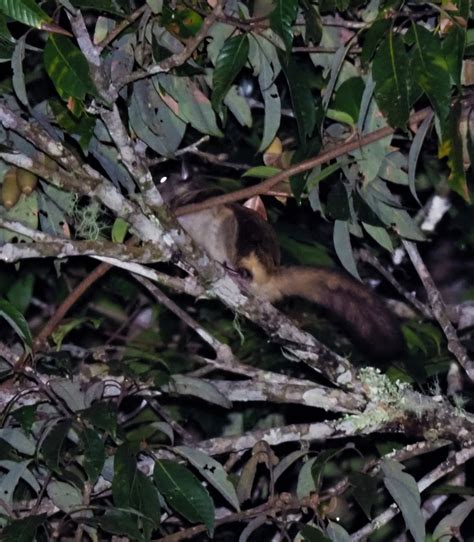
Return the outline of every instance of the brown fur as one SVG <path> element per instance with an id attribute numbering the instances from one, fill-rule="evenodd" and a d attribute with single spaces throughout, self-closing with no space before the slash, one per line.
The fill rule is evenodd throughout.
<path id="1" fill-rule="evenodd" d="M 190 236 L 216 260 L 236 271 L 246 270 L 250 277 L 250 287 L 255 294 L 274 302 L 289 296 L 304 298 L 325 308 L 343 324 L 352 336 L 372 357 L 391 359 L 402 353 L 405 347 L 404 340 L 398 322 L 379 297 L 363 284 L 344 272 L 326 268 L 310 267 L 280 267 L 280 252 L 275 232 L 271 226 L 254 211 L 236 204 L 230 204 L 179 217 L 180 223 Z M 171 196 L 164 198 L 175 203 L 180 196 L 172 186 Z M 190 186 L 197 186 L 193 181 Z"/>

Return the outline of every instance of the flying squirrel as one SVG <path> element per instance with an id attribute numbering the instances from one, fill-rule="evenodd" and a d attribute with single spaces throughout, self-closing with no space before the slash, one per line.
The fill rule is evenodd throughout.
<path id="1" fill-rule="evenodd" d="M 303 298 L 324 308 L 340 322 L 354 340 L 370 357 L 380 360 L 392 359 L 404 352 L 405 344 L 399 323 L 378 295 L 366 286 L 345 272 L 326 267 L 280 266 L 280 250 L 275 230 L 257 212 L 239 204 L 231 203 L 179 216 L 178 221 L 194 242 L 206 251 L 209 256 L 243 279 L 251 292 L 273 303 L 290 296 Z M 203 200 L 216 193 L 206 189 L 201 180 L 195 179 L 186 181 L 170 178 L 158 186 L 165 202 L 173 208 Z"/>

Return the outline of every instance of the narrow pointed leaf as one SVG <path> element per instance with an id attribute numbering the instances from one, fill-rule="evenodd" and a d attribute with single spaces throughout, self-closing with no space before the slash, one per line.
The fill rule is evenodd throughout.
<path id="1" fill-rule="evenodd" d="M 66 100 L 70 97 L 83 101 L 87 93 L 97 95 L 89 73 L 89 66 L 81 51 L 74 45 L 72 41 L 63 36 L 51 35 L 44 50 L 44 61 L 46 69 L 58 92 L 61 97 Z"/>
<path id="2" fill-rule="evenodd" d="M 297 14 L 298 6 L 297 0 L 276 0 L 275 7 L 270 16 L 270 23 L 271 27 L 282 39 L 285 45 L 287 55 L 290 55 L 293 39 L 293 30 L 292 26 Z"/>
<path id="3" fill-rule="evenodd" d="M 390 124 L 395 127 L 402 127 L 406 124 L 409 114 L 408 89 L 408 59 L 402 39 L 398 36 L 390 32 L 386 39 L 383 41 L 375 56 L 373 63 L 373 76 L 375 83 L 375 97 L 380 108 L 387 117 Z"/>
<path id="4" fill-rule="evenodd" d="M 160 493 L 164 496 L 171 507 L 191 522 L 196 523 L 201 522 L 205 524 L 211 537 L 214 529 L 214 505 L 209 494 L 196 477 L 184 466 L 169 460 L 160 460 L 155 462 L 154 476 L 154 480 Z"/>
<path id="5" fill-rule="evenodd" d="M 223 100 L 230 88 L 233 81 L 247 61 L 249 49 L 249 43 L 246 35 L 241 35 L 230 38 L 226 41 L 216 60 L 216 65 L 213 76 L 213 85 L 212 104 L 215 109 L 219 109 Z"/>

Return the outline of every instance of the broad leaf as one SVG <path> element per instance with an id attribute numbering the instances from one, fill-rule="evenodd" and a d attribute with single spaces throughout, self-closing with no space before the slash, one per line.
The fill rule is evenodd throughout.
<path id="1" fill-rule="evenodd" d="M 450 91 L 451 81 L 448 66 L 441 48 L 441 43 L 438 37 L 420 25 L 413 24 L 411 28 L 411 36 L 414 42 L 414 55 L 411 65 L 415 81 L 428 97 L 443 127 L 449 112 L 451 95 Z"/>
<path id="2" fill-rule="evenodd" d="M 238 511 L 240 507 L 234 485 L 230 481 L 226 472 L 221 464 L 211 457 L 196 449 L 184 446 L 175 447 L 176 451 L 190 462 L 209 483 L 216 488 L 226 500 Z"/>
<path id="3" fill-rule="evenodd" d="M 61 452 L 64 443 L 71 426 L 71 420 L 66 420 L 58 423 L 49 431 L 42 444 L 41 451 L 44 461 L 48 468 L 54 471 L 58 472 L 62 455 Z"/>
<path id="4" fill-rule="evenodd" d="M 334 247 L 337 255 L 345 269 L 356 278 L 360 279 L 357 269 L 354 257 L 350 240 L 349 226 L 347 221 L 336 220 L 334 224 L 333 239 Z"/>
<path id="5" fill-rule="evenodd" d="M 249 49 L 249 43 L 247 35 L 240 35 L 231 38 L 226 41 L 216 60 L 216 64 L 213 75 L 213 85 L 212 104 L 215 110 L 219 110 L 222 102 L 230 88 L 232 83 L 245 64 L 247 60 Z"/>
<path id="6" fill-rule="evenodd" d="M 395 127 L 402 127 L 406 124 L 409 114 L 408 91 L 408 59 L 403 41 L 401 37 L 390 32 L 382 43 L 375 56 L 373 63 L 373 76 L 375 83 L 375 94 L 378 105 L 387 117 L 389 124 Z"/>
<path id="7" fill-rule="evenodd" d="M 425 542 L 425 522 L 420 508 L 421 498 L 415 479 L 407 473 L 403 472 L 404 466 L 401 464 L 391 460 L 384 460 L 381 464 L 382 470 L 384 474 L 384 483 L 400 510 L 406 523 L 407 527 L 413 536 L 416 542 Z"/>
<path id="8" fill-rule="evenodd" d="M 289 87 L 293 108 L 297 122 L 300 143 L 304 146 L 308 137 L 312 136 L 316 123 L 316 108 L 317 104 L 312 94 L 308 79 L 309 77 L 308 69 L 301 64 L 296 63 L 293 57 L 287 64 L 282 67 Z"/>
<path id="9" fill-rule="evenodd" d="M 86 427 L 81 433 L 80 436 L 84 449 L 84 455 L 83 466 L 86 473 L 91 484 L 94 485 L 98 478 L 103 468 L 105 460 L 105 449 L 104 444 L 99 434 L 92 429 Z"/>
<path id="10" fill-rule="evenodd" d="M 47 514 L 40 514 L 42 515 L 28 516 L 24 518 L 10 521 L 2 530 L 1 537 L 2 542 L 34 542 L 36 539 L 36 530 L 47 520 Z"/>
<path id="11" fill-rule="evenodd" d="M 96 95 L 97 93 L 90 77 L 88 63 L 80 50 L 75 46 L 71 40 L 63 36 L 50 35 L 44 51 L 44 61 L 47 72 L 54 84 L 58 93 L 65 101 L 71 97 L 83 101 L 87 94 Z"/>
<path id="12" fill-rule="evenodd" d="M 172 461 L 166 460 L 159 460 L 155 462 L 154 475 L 154 480 L 161 494 L 163 494 L 170 506 L 192 523 L 196 523 L 201 522 L 205 524 L 211 537 L 214 529 L 214 505 L 207 491 L 193 474 L 185 467 Z"/>
<path id="13" fill-rule="evenodd" d="M 39 29 L 43 28 L 44 23 L 47 23 L 52 21 L 51 17 L 40 8 L 34 0 L 0 0 L 0 12 L 1 12 L 15 20 L 23 23 L 28 26 L 34 27 Z"/>
<path id="14" fill-rule="evenodd" d="M 287 57 L 291 53 L 291 49 L 293 41 L 293 30 L 292 26 L 297 14 L 298 6 L 297 0 L 275 0 L 275 7 L 270 16 L 270 23 L 271 27 L 282 39 L 285 45 L 286 53 Z"/>
<path id="15" fill-rule="evenodd" d="M 6 320 L 23 341 L 28 350 L 31 350 L 33 343 L 33 339 L 27 322 L 21 312 L 9 302 L 4 299 L 0 299 L 0 317 Z"/>

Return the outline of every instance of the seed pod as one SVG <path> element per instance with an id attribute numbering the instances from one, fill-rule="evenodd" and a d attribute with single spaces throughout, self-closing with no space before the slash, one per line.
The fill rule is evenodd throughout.
<path id="1" fill-rule="evenodd" d="M 27 170 L 23 169 L 18 169 L 17 174 L 17 182 L 20 189 L 22 193 L 28 195 L 32 193 L 36 187 L 38 179 L 37 175 Z"/>
<path id="2" fill-rule="evenodd" d="M 17 202 L 21 194 L 20 189 L 18 185 L 17 178 L 17 168 L 13 167 L 6 172 L 4 176 L 1 192 L 2 203 L 6 209 L 12 208 Z"/>

